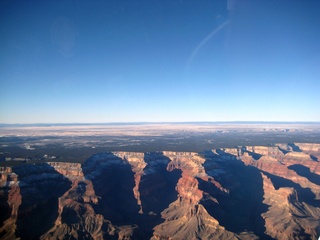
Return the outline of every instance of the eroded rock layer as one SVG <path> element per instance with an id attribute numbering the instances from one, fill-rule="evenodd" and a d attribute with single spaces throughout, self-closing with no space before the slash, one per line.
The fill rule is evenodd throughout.
<path id="1" fill-rule="evenodd" d="M 22 165 L 17 167 L 0 169 L 0 239 L 184 239 L 318 239 L 320 233 L 320 144 L 299 143 L 289 144 L 282 144 L 271 146 L 248 146 L 233 148 L 208 150 L 201 153 L 185 152 L 156 152 L 148 153 L 126 152 L 112 152 L 93 155 L 84 164 L 53 162 L 34 165 Z"/>

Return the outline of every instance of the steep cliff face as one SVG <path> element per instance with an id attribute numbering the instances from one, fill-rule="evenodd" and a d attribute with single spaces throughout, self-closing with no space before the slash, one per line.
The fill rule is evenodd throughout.
<path id="1" fill-rule="evenodd" d="M 296 146 L 302 151 L 309 154 L 319 156 L 320 154 L 320 144 L 310 143 L 294 143 L 295 147 Z"/>
<path id="2" fill-rule="evenodd" d="M 282 157 L 284 155 L 283 151 L 280 150 L 279 147 L 275 146 L 246 146 L 245 149 L 246 150 L 249 152 L 259 155 L 263 156 L 263 155 L 267 156 L 276 157 Z"/>
<path id="3" fill-rule="evenodd" d="M 0 235 L 2 239 L 15 239 L 16 237 L 15 232 L 17 228 L 17 224 L 18 211 L 22 201 L 21 197 L 19 184 L 18 179 L 16 174 L 12 172 L 12 169 L 8 167 L 9 168 L 1 168 L 1 179 L 0 184 L 1 188 L 0 192 L 1 214 L 1 225 L 0 231 L 1 235 Z"/>
<path id="4" fill-rule="evenodd" d="M 140 190 L 143 212 L 149 215 L 154 215 L 159 222 L 160 220 L 160 216 L 162 211 L 170 205 L 177 197 L 177 192 L 176 188 L 178 180 L 181 176 L 181 171 L 176 169 L 171 171 L 167 171 L 167 167 L 170 159 L 161 152 L 156 152 L 154 153 L 149 153 L 145 154 L 145 161 L 147 164 L 144 170 L 144 175 L 141 177 Z"/>
<path id="5" fill-rule="evenodd" d="M 279 144 L 272 146 L 250 146 L 231 148 L 216 149 L 200 153 L 186 152 L 157 152 L 147 153 L 125 152 L 112 152 L 93 155 L 84 164 L 51 162 L 34 165 L 24 165 L 13 168 L 0 168 L 0 175 L 0 239 L 62 239 L 66 238 L 81 239 L 257 239 L 317 239 L 320 234 L 320 202 L 319 145 L 301 144 Z"/>
<path id="6" fill-rule="evenodd" d="M 234 233 L 225 230 L 225 228 L 219 225 L 219 222 L 207 213 L 206 209 L 200 204 L 193 205 L 189 205 L 183 204 L 179 199 L 177 201 L 171 204 L 167 209 L 163 211 L 162 216 L 165 220 L 165 222 L 159 225 L 154 228 L 154 235 L 151 239 L 238 239 Z"/>
<path id="7" fill-rule="evenodd" d="M 77 163 L 72 163 L 54 162 L 47 162 L 48 165 L 54 168 L 55 171 L 63 176 L 67 178 L 71 181 L 76 180 L 80 180 L 84 178 L 84 173 L 83 175 L 81 164 Z"/>
<path id="8" fill-rule="evenodd" d="M 8 197 L 8 202 L 11 213 L 6 223 L 11 223 L 15 225 L 15 227 L 11 227 L 16 237 L 29 238 L 39 238 L 41 234 L 48 230 L 53 224 L 54 219 L 57 214 L 58 204 L 58 199 L 70 186 L 71 182 L 65 177 L 56 171 L 51 165 L 46 163 L 47 164 L 29 165 L 21 166 L 13 168 L 6 181 L 2 182 L 4 192 L 9 186 Z M 70 164 L 63 162 L 64 168 L 68 168 Z M 36 216 L 31 218 L 30 216 Z"/>
<path id="9" fill-rule="evenodd" d="M 238 159 L 241 154 L 241 149 L 217 149 L 212 151 L 207 151 L 204 155 L 206 160 L 203 165 L 207 174 L 213 177 L 224 188 L 222 190 L 216 186 L 211 185 L 204 181 L 200 181 L 200 188 L 205 194 L 201 202 L 210 215 L 219 221 L 220 225 L 230 232 L 236 233 L 236 237 L 240 239 L 268 239 L 268 236 L 265 235 L 264 222 L 260 214 L 266 210 L 266 206 L 262 202 L 263 198 L 262 183 L 261 177 L 258 169 L 246 166 Z"/>
<path id="10" fill-rule="evenodd" d="M 117 223 L 122 221 L 128 211 L 132 214 L 138 210 L 130 205 L 126 205 L 126 199 L 133 199 L 134 188 L 127 187 L 120 189 L 126 185 L 126 181 L 128 186 L 133 179 L 131 168 L 126 158 L 130 154 L 120 153 L 116 154 L 110 153 L 103 153 L 92 156 L 82 167 L 80 164 L 73 164 L 66 169 L 58 163 L 49 163 L 58 171 L 72 181 L 71 188 L 64 193 L 59 199 L 58 216 L 53 227 L 40 237 L 43 239 L 62 239 L 71 237 L 75 239 L 130 239 L 130 237 L 135 231 L 136 226 L 124 226 L 114 225 L 111 220 Z M 97 191 L 100 195 L 95 195 Z M 125 212 L 126 206 L 128 210 Z M 137 168 L 140 167 L 133 165 Z M 131 159 L 134 163 L 134 159 Z"/>
<path id="11" fill-rule="evenodd" d="M 270 206 L 267 212 L 262 214 L 263 218 L 265 219 L 266 233 L 276 239 L 317 239 L 319 234 L 320 207 L 315 207 L 304 202 L 299 202 L 299 198 L 297 192 L 294 188 L 284 187 L 277 189 L 276 190 L 271 180 L 266 175 L 262 174 L 263 179 L 264 199 L 264 203 Z"/>
<path id="12" fill-rule="evenodd" d="M 62 239 L 67 236 L 76 239 L 103 239 L 103 234 L 102 230 L 104 225 L 112 228 L 112 225 L 108 226 L 108 224 L 104 222 L 104 217 L 100 214 L 96 214 L 94 207 L 98 202 L 98 199 L 93 189 L 92 182 L 88 180 L 75 180 L 69 190 L 59 198 L 58 209 L 58 216 L 53 227 L 48 232 L 41 236 L 42 239 Z"/>
<path id="13" fill-rule="evenodd" d="M 303 188 L 309 188 L 316 195 L 316 199 L 320 199 L 320 185 L 313 182 L 308 179 L 307 176 L 300 175 L 298 172 L 291 169 L 290 166 L 295 165 L 302 167 L 305 167 L 316 173 L 320 166 L 320 162 L 312 160 L 310 156 L 305 153 L 301 152 L 289 152 L 284 155 L 279 157 L 266 155 L 262 155 L 258 160 L 256 160 L 248 154 L 244 154 L 241 159 L 246 165 L 253 166 L 263 171 L 288 180 L 298 184 Z"/>
<path id="14" fill-rule="evenodd" d="M 140 207 L 140 213 L 144 213 L 143 212 L 141 204 L 140 193 L 139 189 L 141 180 L 141 178 L 144 174 L 144 168 L 145 168 L 147 164 L 144 160 L 145 154 L 143 153 L 122 152 L 115 152 L 114 155 L 121 158 L 122 159 L 130 164 L 134 173 L 134 177 L 135 185 L 133 189 L 134 197 L 136 198 L 137 202 L 137 203 Z"/>
<path id="15" fill-rule="evenodd" d="M 258 160 L 254 159 L 249 152 L 244 152 L 240 159 L 248 166 L 252 166 L 261 170 L 263 180 L 264 200 L 263 202 L 269 206 L 268 211 L 262 214 L 265 221 L 266 233 L 270 236 L 276 239 L 294 239 L 298 238 L 307 239 L 318 239 L 320 232 L 319 224 L 320 196 L 320 178 L 318 170 L 320 166 L 320 163 L 316 157 L 319 148 L 317 144 L 278 144 L 277 146 L 285 151 L 283 155 L 261 155 Z"/>
<path id="16" fill-rule="evenodd" d="M 177 184 L 176 188 L 179 195 L 179 200 L 184 203 L 192 205 L 198 204 L 200 200 L 201 200 L 203 196 L 202 191 L 198 187 L 198 181 L 195 177 L 205 177 L 207 176 L 202 165 L 205 160 L 194 153 L 186 153 L 168 152 L 164 152 L 164 155 L 168 157 L 172 161 L 168 165 L 167 170 L 171 171 L 175 169 L 179 169 L 182 171 L 182 175 Z"/>
<path id="17" fill-rule="evenodd" d="M 212 177 L 207 175 L 203 166 L 205 159 L 201 157 L 196 153 L 174 152 L 164 152 L 163 154 L 171 160 L 168 165 L 167 170 L 171 171 L 175 169 L 179 169 L 183 172 L 177 184 L 178 199 L 169 205 L 169 207 L 162 212 L 162 217 L 166 221 L 154 228 L 154 234 L 152 239 L 215 239 L 219 238 L 228 239 L 236 239 L 235 234 L 225 230 L 225 228 L 219 225 L 219 223 L 216 219 L 209 215 L 205 208 L 200 202 L 204 195 L 203 191 L 199 190 L 199 183 L 197 179 L 198 178 L 209 183 L 209 181 L 217 186 L 221 187 L 219 183 L 215 182 Z"/>
<path id="18" fill-rule="evenodd" d="M 76 228 L 77 232 L 86 232 L 84 238 L 101 239 L 130 239 L 135 232 L 136 226 L 131 226 L 126 218 L 127 215 L 134 215 L 138 214 L 138 206 L 134 198 L 133 192 L 134 186 L 134 175 L 131 167 L 129 163 L 126 159 L 123 153 L 118 155 L 114 153 L 101 153 L 90 157 L 82 166 L 86 181 L 81 182 L 82 186 L 85 182 L 85 189 L 83 185 L 84 192 L 76 195 L 87 197 L 82 201 L 73 200 L 74 207 L 70 209 L 79 209 L 79 205 L 85 214 L 76 214 L 72 211 L 68 210 L 68 215 L 78 218 L 82 218 L 82 225 Z M 68 202 L 73 198 L 72 190 L 66 193 L 63 200 Z M 74 220 L 75 224 L 80 221 Z M 65 235 L 68 236 L 68 231 Z"/>
<path id="19" fill-rule="evenodd" d="M 153 231 L 152 228 L 161 220 L 160 216 L 160 212 L 168 206 L 173 200 L 173 195 L 176 199 L 176 192 L 175 187 L 178 179 L 176 171 L 172 173 L 165 170 L 169 161 L 161 152 L 147 153 L 119 152 L 108 153 L 98 154 L 87 160 L 83 166 L 83 170 L 85 174 L 85 178 L 92 180 L 95 191 L 99 198 L 98 208 L 103 217 L 115 226 L 114 235 L 125 239 L 147 239 L 151 237 Z"/>
<path id="20" fill-rule="evenodd" d="M 49 162 L 47 164 L 53 168 L 57 173 L 66 178 L 71 182 L 70 189 L 66 191 L 63 195 L 58 198 L 58 214 L 53 227 L 47 232 L 41 236 L 41 239 L 58 239 L 63 238 L 66 236 L 71 236 L 75 238 L 89 238 L 98 239 L 102 237 L 101 228 L 103 221 L 103 216 L 95 214 L 92 205 L 97 203 L 98 199 L 93 190 L 92 182 L 85 179 L 82 170 L 81 164 L 73 163 Z"/>

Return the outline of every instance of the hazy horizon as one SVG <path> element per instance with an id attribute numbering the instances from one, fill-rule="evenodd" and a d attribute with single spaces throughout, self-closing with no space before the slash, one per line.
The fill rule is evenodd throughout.
<path id="1" fill-rule="evenodd" d="M 22 123 L 0 123 L 0 127 L 8 125 L 8 126 L 13 125 L 27 125 L 25 126 L 32 125 L 71 125 L 69 126 L 76 125 L 144 125 L 171 124 L 175 125 L 176 124 L 195 124 L 193 125 L 200 124 L 198 125 L 205 124 L 225 124 L 230 125 L 237 124 L 241 125 L 242 124 L 293 124 L 320 124 L 320 121 L 186 121 L 164 122 L 166 121 L 161 122 L 157 121 L 151 122 L 145 122 L 141 121 L 141 122 L 136 121 L 134 122 L 44 122 Z"/>
<path id="2" fill-rule="evenodd" d="M 320 122 L 319 101 L 320 77 L 320 30 L 320 1 L 240 1 L 236 0 L 195 2 L 191 1 L 120 1 L 5 1 L 0 2 L 0 87 L 2 91 L 0 98 L 0 124 L 97 123 L 165 122 Z"/>

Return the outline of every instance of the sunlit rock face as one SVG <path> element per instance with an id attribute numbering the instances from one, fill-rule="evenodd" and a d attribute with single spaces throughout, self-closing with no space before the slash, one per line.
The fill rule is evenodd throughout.
<path id="1" fill-rule="evenodd" d="M 276 239 L 307 239 L 311 238 L 315 239 L 319 234 L 319 220 L 320 212 L 319 205 L 316 207 L 303 201 L 299 201 L 299 194 L 293 187 L 281 187 L 276 190 L 271 180 L 271 179 L 262 173 L 263 180 L 264 198 L 263 202 L 269 206 L 268 211 L 262 214 L 262 215 L 265 220 L 266 233 Z"/>
<path id="2" fill-rule="evenodd" d="M 0 239 L 188 239 L 318 239 L 320 233 L 320 144 L 299 143 L 293 144 L 281 144 L 271 146 L 245 146 L 210 150 L 199 153 L 191 152 L 169 152 L 171 151 L 145 153 L 133 152 L 110 152 L 93 155 L 83 164 L 54 162 L 32 165 L 22 165 L 17 167 L 0 169 Z"/>

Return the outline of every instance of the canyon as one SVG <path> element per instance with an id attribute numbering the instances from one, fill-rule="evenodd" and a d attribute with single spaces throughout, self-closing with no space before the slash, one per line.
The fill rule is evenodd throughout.
<path id="1" fill-rule="evenodd" d="M 0 168 L 0 239 L 151 239 L 155 240 L 166 239 L 318 239 L 320 233 L 320 144 L 310 143 L 282 143 L 268 146 L 244 146 L 233 148 L 221 148 L 197 152 L 160 151 L 156 152 L 126 152 L 122 151 L 97 153 L 88 158 L 84 163 L 48 162 Z"/>

